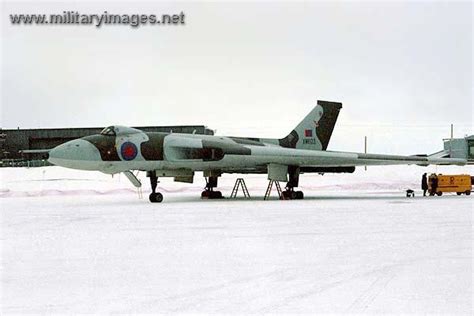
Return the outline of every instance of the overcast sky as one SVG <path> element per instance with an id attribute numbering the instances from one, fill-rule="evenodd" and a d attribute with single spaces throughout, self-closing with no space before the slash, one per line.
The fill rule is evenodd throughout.
<path id="1" fill-rule="evenodd" d="M 41 3 L 37 1 L 20 3 L 2 2 L 1 124 L 2 128 L 105 126 L 115 124 L 135 126 L 148 125 L 204 124 L 224 135 L 283 137 L 312 109 L 318 99 L 343 102 L 343 108 L 329 147 L 334 150 L 363 150 L 363 135 L 369 135 L 369 151 L 406 154 L 436 151 L 442 147 L 441 138 L 449 136 L 449 124 L 455 123 L 455 137 L 473 133 L 472 74 L 472 6 L 471 2 L 407 2 L 219 3 L 163 3 L 59 2 Z M 81 13 L 100 14 L 104 11 L 121 14 L 172 14 L 184 11 L 186 24 L 174 26 L 143 26 L 136 28 L 120 25 L 106 25 L 99 29 L 93 26 L 11 26 L 9 14 L 29 13 L 60 14 L 66 10 L 76 10 Z"/>

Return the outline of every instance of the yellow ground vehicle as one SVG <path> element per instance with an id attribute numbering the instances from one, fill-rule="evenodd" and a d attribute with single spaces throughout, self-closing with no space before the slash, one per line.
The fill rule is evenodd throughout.
<path id="1" fill-rule="evenodd" d="M 438 174 L 440 175 L 431 174 L 428 179 L 428 192 L 432 195 L 436 194 L 439 196 L 441 196 L 443 192 L 455 192 L 459 195 L 463 194 L 470 195 L 472 188 L 472 183 L 471 176 L 466 174 L 460 175 L 446 175 Z M 438 186 L 434 187 L 436 182 L 434 178 L 437 178 L 437 185 Z"/>

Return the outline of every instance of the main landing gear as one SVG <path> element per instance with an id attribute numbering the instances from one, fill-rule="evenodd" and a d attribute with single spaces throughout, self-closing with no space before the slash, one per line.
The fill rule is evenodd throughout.
<path id="1" fill-rule="evenodd" d="M 147 173 L 147 176 L 150 177 L 150 181 L 152 192 L 149 196 L 149 198 L 150 202 L 155 203 L 159 203 L 163 201 L 163 196 L 160 192 L 156 192 L 156 190 L 158 182 L 158 178 L 155 171 L 151 171 Z"/>
<path id="2" fill-rule="evenodd" d="M 304 199 L 304 195 L 302 191 L 294 191 L 294 189 L 293 187 L 289 187 L 287 186 L 285 191 L 282 191 L 282 199 L 287 200 L 295 200 Z"/>
<path id="3" fill-rule="evenodd" d="M 218 180 L 218 176 L 208 176 L 210 177 L 206 177 L 206 185 L 205 189 L 201 194 L 201 198 L 204 199 L 222 199 L 223 197 L 221 192 L 219 191 L 214 191 L 213 189 L 217 187 Z"/>
<path id="4" fill-rule="evenodd" d="M 289 166 L 288 169 L 289 181 L 288 181 L 284 192 L 282 190 L 281 199 L 286 200 L 296 200 L 303 199 L 304 195 L 302 191 L 295 191 L 293 188 L 298 187 L 299 181 L 300 168 L 296 166 Z"/>

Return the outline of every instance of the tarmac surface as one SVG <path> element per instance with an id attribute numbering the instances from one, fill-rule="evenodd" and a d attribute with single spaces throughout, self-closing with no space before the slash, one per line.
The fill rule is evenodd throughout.
<path id="1" fill-rule="evenodd" d="M 247 181 L 252 199 L 205 201 L 199 199 L 200 185 L 175 184 L 166 180 L 159 184 L 166 200 L 160 204 L 148 203 L 147 198 L 139 199 L 124 177 L 111 179 L 95 173 L 82 173 L 59 168 L 9 169 L 0 170 L 2 176 L 1 201 L 2 294 L 1 314 L 23 313 L 239 313 L 412 313 L 470 314 L 473 309 L 472 293 L 473 198 L 466 196 L 421 197 L 417 189 L 415 198 L 405 198 L 403 188 L 416 185 L 423 167 L 380 168 L 350 175 L 304 176 L 302 184 L 307 199 L 299 201 L 261 200 L 266 184 L 265 176 L 250 176 Z M 235 176 L 222 178 L 223 194 L 229 196 Z"/>

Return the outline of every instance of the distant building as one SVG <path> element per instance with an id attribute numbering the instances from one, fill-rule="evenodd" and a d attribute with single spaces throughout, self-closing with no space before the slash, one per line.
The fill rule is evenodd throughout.
<path id="1" fill-rule="evenodd" d="M 89 128 L 62 128 L 40 129 L 0 129 L 0 159 L 2 163 L 0 166 L 23 166 L 46 165 L 48 156 L 47 152 L 39 153 L 28 153 L 28 150 L 33 150 L 50 149 L 68 141 L 86 136 L 100 133 L 103 128 L 95 127 Z M 199 134 L 214 135 L 213 131 L 202 125 L 191 125 L 189 126 L 157 126 L 135 127 L 138 129 L 148 132 L 159 132 L 192 133 Z"/>
<path id="2" fill-rule="evenodd" d="M 474 135 L 463 138 L 444 139 L 444 151 L 448 153 L 451 158 L 457 158 L 468 159 L 469 164 L 474 164 Z"/>

